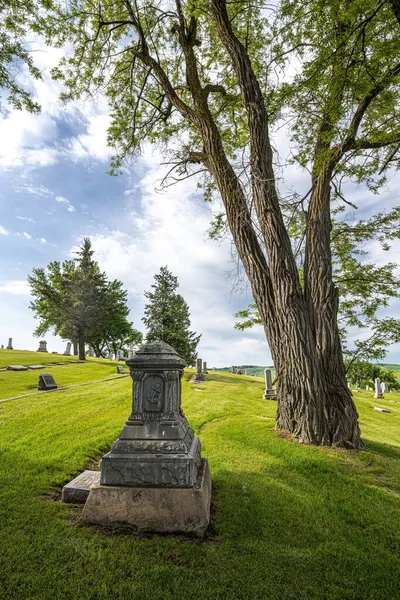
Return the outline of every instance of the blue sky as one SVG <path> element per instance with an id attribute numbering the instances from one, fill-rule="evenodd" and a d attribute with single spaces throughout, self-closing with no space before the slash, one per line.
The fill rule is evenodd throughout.
<path id="1" fill-rule="evenodd" d="M 45 79 L 34 83 L 34 91 L 43 108 L 40 116 L 17 111 L 9 111 L 0 119 L 0 343 L 7 344 L 8 337 L 12 337 L 15 348 L 37 349 L 39 340 L 32 335 L 36 325 L 29 307 L 30 298 L 25 276 L 35 267 L 44 267 L 52 260 L 69 258 L 83 237 L 91 237 L 97 259 L 110 278 L 121 279 L 129 293 L 129 304 L 134 325 L 141 330 L 144 301 L 143 292 L 150 289 L 154 274 L 165 264 L 179 278 L 181 293 L 190 305 L 193 330 L 202 333 L 198 354 L 211 365 L 271 364 L 271 358 L 261 327 L 241 333 L 233 329 L 235 312 L 251 302 L 250 292 L 233 292 L 233 278 L 228 275 L 235 272 L 236 264 L 232 259 L 230 241 L 218 243 L 207 238 L 212 208 L 204 203 L 194 181 L 189 180 L 162 193 L 156 192 L 157 182 L 163 175 L 162 158 L 156 150 L 146 147 L 141 158 L 118 178 L 107 176 L 110 153 L 106 145 L 107 107 L 103 101 L 59 105 L 60 86 L 49 78 L 48 69 L 57 62 L 59 53 L 47 50 L 37 55 Z M 355 189 L 352 198 L 361 203 L 360 216 L 370 213 L 378 201 L 379 207 L 396 205 L 399 183 L 395 179 L 381 197 L 371 197 L 363 188 Z M 395 247 L 383 257 L 379 248 L 371 246 L 371 253 L 377 261 L 397 260 L 400 247 Z M 63 351 L 66 343 L 48 333 L 48 350 Z M 287 174 L 293 184 L 303 187 L 303 175 L 297 170 Z M 388 361 L 400 363 L 400 348 L 396 347 L 388 356 Z M 389 310 L 394 317 L 399 311 L 398 303 Z M 279 141 L 285 147 L 286 141 L 282 135 Z"/>

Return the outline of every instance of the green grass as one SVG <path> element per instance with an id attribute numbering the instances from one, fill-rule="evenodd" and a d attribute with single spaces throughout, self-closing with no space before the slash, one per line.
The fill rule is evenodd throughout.
<path id="1" fill-rule="evenodd" d="M 183 408 L 202 441 L 203 454 L 209 458 L 213 482 L 212 536 L 202 542 L 174 536 L 137 537 L 126 533 L 115 534 L 79 524 L 80 508 L 58 502 L 60 487 L 107 450 L 123 426 L 131 406 L 131 384 L 129 378 L 0 404 L 0 597 L 9 600 L 173 600 L 177 599 L 322 600 L 395 600 L 399 598 L 400 563 L 400 394 L 388 394 L 386 400 L 373 400 L 371 391 L 355 394 L 367 451 L 360 452 L 304 447 L 279 437 L 273 430 L 275 403 L 262 401 L 263 381 L 255 378 L 210 372 L 204 385 L 193 385 L 183 381 Z M 377 403 L 393 412 L 386 414 L 371 410 Z"/>
<path id="2" fill-rule="evenodd" d="M 0 349 L 0 368 L 6 367 L 9 365 L 21 365 L 25 366 L 37 364 L 60 363 L 77 361 L 77 356 L 65 356 L 61 354 L 57 354 L 38 352 L 34 352 L 23 350 L 14 350 Z"/>
<path id="3" fill-rule="evenodd" d="M 115 376 L 117 376 L 116 369 L 117 364 L 125 365 L 124 363 L 92 358 L 87 358 L 86 363 L 75 364 L 65 360 L 62 366 L 48 365 L 43 361 L 34 362 L 38 353 L 30 353 L 25 350 L 23 358 L 26 365 L 41 364 L 46 365 L 44 369 L 31 371 L 31 370 L 21 372 L 4 370 L 0 371 L 0 400 L 16 396 L 37 392 L 38 378 L 41 373 L 47 373 L 53 375 L 56 382 L 59 387 L 67 386 L 81 383 L 99 380 Z M 16 362 L 12 363 L 8 361 L 7 364 L 25 364 L 22 362 Z M 29 354 L 35 355 L 29 360 Z M 39 353 L 39 358 L 42 358 L 43 353 Z M 128 373 L 128 369 L 125 366 L 125 372 Z M 14 351 L 7 351 L 8 354 Z M 71 357 L 62 357 L 65 359 Z"/>

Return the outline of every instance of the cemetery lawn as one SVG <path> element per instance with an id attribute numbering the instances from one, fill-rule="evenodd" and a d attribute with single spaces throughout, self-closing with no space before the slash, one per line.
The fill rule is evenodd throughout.
<path id="1" fill-rule="evenodd" d="M 64 362 L 60 366 L 54 365 L 46 364 L 45 360 L 40 361 L 44 353 L 30 353 L 26 351 L 19 353 L 17 350 L 17 355 L 22 354 L 24 362 L 6 361 L 6 365 L 12 364 L 25 365 L 44 364 L 45 368 L 40 370 L 14 371 L 0 370 L 0 401 L 8 398 L 37 392 L 39 374 L 52 374 L 58 387 L 74 385 L 108 378 L 117 377 L 116 369 L 117 363 L 125 366 L 125 373 L 129 372 L 123 362 L 115 362 L 101 359 L 89 358 L 84 362 L 79 364 L 75 364 L 71 362 L 71 357 L 64 357 L 53 355 L 53 361 Z M 0 361 L 4 363 L 3 353 L 11 354 L 15 351 L 8 351 L 2 350 L 0 353 Z M 62 361 L 58 358 L 70 359 Z M 34 355 L 29 360 L 29 354 Z M 37 360 L 37 354 L 39 354 L 39 360 Z M 72 360 L 78 360 L 74 356 Z M 39 392 L 42 394 L 47 392 Z"/>
<path id="2" fill-rule="evenodd" d="M 397 600 L 400 596 L 400 394 L 391 393 L 383 400 L 374 400 L 370 391 L 355 394 L 363 437 L 369 449 L 361 452 L 305 447 L 280 437 L 273 431 L 275 402 L 261 400 L 263 380 L 210 371 L 205 384 L 188 384 L 186 372 L 183 383 L 183 409 L 202 442 L 203 454 L 209 461 L 214 485 L 212 525 L 205 542 L 178 536 L 142 536 L 79 525 L 81 507 L 60 503 L 60 487 L 86 468 L 92 468 L 118 435 L 131 409 L 131 382 L 128 378 L 0 403 L 0 597 L 9 600 L 270 600 Z M 98 379 L 94 363 L 59 368 L 81 369 L 82 378 Z M 373 411 L 373 405 L 390 409 L 390 414 Z M 16 388 L 20 389 L 17 379 L 25 373 L 14 373 Z"/>

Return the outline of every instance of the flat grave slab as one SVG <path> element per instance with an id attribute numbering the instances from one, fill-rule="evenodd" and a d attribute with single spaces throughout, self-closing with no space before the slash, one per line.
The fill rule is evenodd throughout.
<path id="1" fill-rule="evenodd" d="M 32 365 L 28 366 L 28 369 L 31 370 L 36 370 L 43 369 L 46 367 L 43 365 Z"/>
<path id="2" fill-rule="evenodd" d="M 100 471 L 94 471 L 86 470 L 62 488 L 62 501 L 69 503 L 85 503 L 91 489 L 95 485 L 100 484 Z"/>
<path id="3" fill-rule="evenodd" d="M 8 365 L 7 368 L 7 370 L 12 371 L 24 371 L 28 370 L 28 368 L 27 366 L 17 365 Z"/>
<path id="4" fill-rule="evenodd" d="M 374 407 L 374 410 L 385 413 L 389 413 L 391 412 L 390 410 L 379 407 Z"/>

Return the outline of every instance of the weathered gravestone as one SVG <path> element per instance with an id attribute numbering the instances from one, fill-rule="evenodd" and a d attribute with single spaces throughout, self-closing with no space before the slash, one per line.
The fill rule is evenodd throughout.
<path id="1" fill-rule="evenodd" d="M 194 376 L 189 380 L 193 383 L 200 383 L 204 381 L 203 366 L 203 362 L 201 358 L 197 358 L 196 361 L 196 372 Z"/>
<path id="2" fill-rule="evenodd" d="M 12 338 L 9 338 L 8 344 L 6 348 L 6 349 L 11 350 L 13 350 L 12 342 Z"/>
<path id="3" fill-rule="evenodd" d="M 37 351 L 39 352 L 43 352 L 47 353 L 48 352 L 47 347 L 47 342 L 45 340 L 41 340 L 40 342 L 39 340 L 39 347 Z"/>
<path id="4" fill-rule="evenodd" d="M 128 353 L 128 360 L 132 359 L 134 355 L 133 351 L 131 350 L 129 350 Z"/>
<path id="5" fill-rule="evenodd" d="M 236 372 L 235 366 L 231 366 L 231 373 L 235 374 Z"/>
<path id="6" fill-rule="evenodd" d="M 204 374 L 208 373 L 207 372 L 207 362 L 205 361 L 203 361 L 202 368 Z"/>
<path id="7" fill-rule="evenodd" d="M 210 509 L 211 481 L 207 460 L 201 457 L 201 446 L 181 409 L 181 379 L 185 364 L 172 347 L 162 341 L 146 343 L 127 364 L 134 382 L 132 412 L 110 452 L 102 458 L 100 485 L 92 486 L 81 517 L 84 522 L 106 525 L 128 524 L 140 531 L 171 532 L 182 532 L 203 535 L 209 523 Z"/>
<path id="8" fill-rule="evenodd" d="M 50 374 L 41 374 L 40 376 L 39 374 L 38 386 L 38 390 L 52 390 L 57 389 L 57 385 L 52 375 Z"/>
<path id="9" fill-rule="evenodd" d="M 2 343 L 0 348 L 3 349 L 4 349 L 4 345 Z"/>
<path id="10" fill-rule="evenodd" d="M 265 391 L 262 398 L 264 399 L 271 400 L 275 400 L 277 397 L 272 385 L 272 373 L 271 369 L 265 368 L 264 372 L 265 378 Z"/>
<path id="11" fill-rule="evenodd" d="M 8 365 L 7 368 L 7 370 L 12 371 L 24 371 L 28 370 L 28 368 L 27 366 L 17 365 Z"/>
<path id="12" fill-rule="evenodd" d="M 62 501 L 69 503 L 85 503 L 89 494 L 90 490 L 94 485 L 98 485 L 100 482 L 100 471 L 92 471 L 86 470 L 62 488 Z"/>
<path id="13" fill-rule="evenodd" d="M 382 391 L 380 378 L 376 378 L 375 381 L 375 391 L 374 398 L 382 398 L 384 397 Z"/>
<path id="14" fill-rule="evenodd" d="M 88 351 L 88 356 L 91 357 L 95 357 L 95 354 L 93 349 L 90 345 Z"/>
<path id="15" fill-rule="evenodd" d="M 71 342 L 67 342 L 67 346 L 65 351 L 64 354 L 66 356 L 70 356 L 71 354 Z"/>
<path id="16" fill-rule="evenodd" d="M 123 366 L 119 365 L 117 365 L 116 370 L 117 373 L 120 374 L 124 374 L 124 370 Z"/>
<path id="17" fill-rule="evenodd" d="M 389 393 L 390 391 L 388 383 L 384 382 L 382 382 L 382 392 L 385 393 Z"/>

